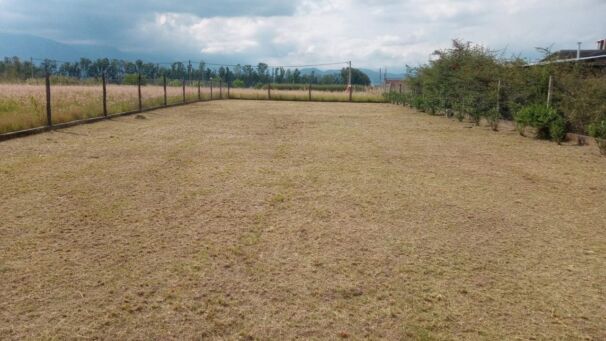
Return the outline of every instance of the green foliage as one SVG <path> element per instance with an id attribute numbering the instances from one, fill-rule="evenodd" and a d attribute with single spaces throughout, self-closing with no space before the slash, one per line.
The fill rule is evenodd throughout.
<path id="1" fill-rule="evenodd" d="M 231 86 L 235 88 L 243 88 L 245 87 L 245 83 L 244 81 L 240 79 L 235 79 L 237 80 L 234 80 Z"/>
<path id="2" fill-rule="evenodd" d="M 346 86 L 343 84 L 312 84 L 312 90 L 320 91 L 335 92 L 343 92 L 346 90 Z M 304 83 L 284 84 L 280 84 L 272 83 L 271 88 L 275 90 L 309 90 L 309 84 Z M 362 92 L 366 90 L 367 86 L 358 85 L 354 85 L 353 88 L 354 92 Z M 261 89 L 267 89 L 268 84 L 259 84 L 254 88 Z"/>
<path id="3" fill-rule="evenodd" d="M 542 104 L 534 104 L 523 107 L 515 116 L 515 120 L 519 133 L 523 133 L 526 127 L 530 126 L 536 129 L 536 137 L 543 139 L 551 139 L 556 142 L 560 143 L 564 140 L 566 133 L 566 120 L 554 109 Z"/>
<path id="4" fill-rule="evenodd" d="M 606 120 L 601 120 L 601 121 L 590 124 L 588 128 L 590 135 L 595 138 L 601 153 L 601 154 L 606 156 Z"/>
<path id="5" fill-rule="evenodd" d="M 579 68 L 570 68 L 565 71 L 560 73 L 557 84 L 565 90 L 564 94 L 556 97 L 558 108 L 565 113 L 568 119 L 571 123 L 572 130 L 579 133 L 586 133 L 589 125 L 606 117 L 606 78 L 604 74 L 605 70 L 601 74 L 596 72 L 585 72 Z"/>
<path id="6" fill-rule="evenodd" d="M 588 63 L 563 63 L 529 66 L 525 61 L 518 59 L 512 60 L 504 59 L 482 46 L 455 40 L 450 49 L 435 51 L 433 60 L 421 67 L 407 69 L 405 103 L 423 112 L 433 114 L 443 112 L 449 117 L 455 117 L 461 121 L 466 118 L 479 125 L 484 120 L 488 122 L 493 130 L 498 130 L 499 119 L 515 119 L 518 130 L 524 135 L 525 128 L 530 126 L 536 129 L 538 137 L 551 139 L 559 143 L 563 141 L 568 131 L 585 134 L 591 122 L 598 122 L 606 117 L 606 69 L 595 67 Z M 546 106 L 551 78 L 551 110 Z"/>
<path id="7" fill-rule="evenodd" d="M 589 131 L 590 135 L 596 138 L 606 139 L 606 120 L 602 120 L 599 122 L 595 122 L 589 125 Z"/>
<path id="8" fill-rule="evenodd" d="M 134 73 L 132 74 L 126 74 L 122 82 L 123 85 L 138 85 L 139 79 L 139 74 Z M 144 76 L 141 76 L 141 85 L 145 85 L 146 84 L 146 80 Z"/>
<path id="9" fill-rule="evenodd" d="M 351 72 L 351 83 L 352 85 L 356 85 L 369 86 L 371 83 L 370 79 L 365 73 L 358 69 L 352 67 Z M 343 68 L 341 71 L 341 79 L 343 80 L 343 84 L 347 84 L 347 82 L 349 75 L 349 68 Z"/>
<path id="10" fill-rule="evenodd" d="M 493 109 L 488 112 L 487 119 L 493 131 L 498 131 L 499 123 L 501 116 L 500 112 L 495 108 L 496 109 Z"/>

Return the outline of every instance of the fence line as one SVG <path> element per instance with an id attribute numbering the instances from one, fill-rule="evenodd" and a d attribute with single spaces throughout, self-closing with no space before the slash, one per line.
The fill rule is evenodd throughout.
<path id="1" fill-rule="evenodd" d="M 384 94 L 387 101 L 393 104 L 407 106 L 432 115 L 443 115 L 449 118 L 456 117 L 460 122 L 466 117 L 479 126 L 481 120 L 486 120 L 494 131 L 498 131 L 499 123 L 505 121 L 510 123 L 521 135 L 534 134 L 536 138 L 551 139 L 555 142 L 571 141 L 584 145 L 594 139 L 602 154 L 606 156 L 606 124 L 592 128 L 591 113 L 606 112 L 604 97 L 600 98 L 604 93 L 603 73 L 597 72 L 593 75 L 573 75 L 554 71 L 543 75 L 544 79 L 534 79 L 530 77 L 521 82 L 510 81 L 508 83 L 499 77 L 489 80 L 489 86 L 476 88 L 471 82 L 459 84 L 463 91 L 461 97 L 449 97 L 440 92 L 439 88 L 452 85 L 438 84 L 425 85 L 417 80 L 402 82 L 397 92 L 391 84 Z M 595 133 L 590 131 L 593 129 L 603 129 Z"/>
<path id="2" fill-rule="evenodd" d="M 64 127 L 67 122 L 81 122 L 114 117 L 118 114 L 142 112 L 152 107 L 156 109 L 203 100 L 240 99 L 339 102 L 385 102 L 384 96 L 369 86 L 352 85 L 352 61 L 299 65 L 269 65 L 260 63 L 256 66 L 236 64 L 232 65 L 202 62 L 198 65 L 192 65 L 191 61 L 166 63 L 146 63 L 139 60 L 135 62 L 115 59 L 103 59 L 91 60 L 84 58 L 74 62 L 35 58 L 21 61 L 17 57 L 0 60 L 0 107 L 3 111 L 0 117 L 0 141 L 15 136 Z M 294 68 L 340 66 L 340 70 L 330 76 L 335 82 L 331 84 L 326 81 L 326 75 L 317 75 L 313 72 L 303 74 Z M 267 86 L 267 94 L 263 94 L 263 86 Z M 99 93 L 93 86 L 99 86 Z M 42 87 L 30 87 L 35 84 Z M 44 94 L 38 93 L 43 88 Z M 5 91 L 9 86 L 11 91 Z"/>
<path id="3" fill-rule="evenodd" d="M 169 96 L 169 82 L 165 74 L 161 78 L 161 104 L 148 106 L 144 94 L 145 83 L 141 73 L 136 74 L 136 110 L 125 110 L 112 113 L 109 107 L 110 95 L 109 82 L 106 72 L 101 73 L 99 95 L 101 101 L 99 116 L 91 112 L 79 112 L 77 119 L 61 120 L 57 122 L 55 106 L 57 97 L 53 90 L 57 85 L 60 90 L 70 87 L 55 84 L 50 72 L 46 72 L 44 78 L 45 100 L 45 111 L 46 121 L 44 125 L 23 129 L 18 129 L 0 134 L 0 141 L 70 127 L 80 124 L 97 122 L 103 120 L 165 108 L 205 101 L 229 99 L 237 99 L 317 101 L 328 102 L 332 101 L 341 102 L 353 101 L 364 102 L 383 102 L 384 100 L 380 93 L 366 99 L 362 97 L 353 97 L 353 87 L 349 87 L 348 94 L 336 92 L 318 91 L 318 96 L 314 97 L 312 93 L 312 83 L 310 82 L 307 91 L 300 92 L 287 90 L 278 90 L 274 95 L 271 81 L 267 85 L 267 97 L 259 96 L 254 89 L 234 89 L 229 81 L 225 82 L 221 77 L 217 80 L 205 81 L 199 79 L 194 83 L 188 82 L 185 78 L 181 79 L 181 97 L 179 102 L 174 102 L 174 97 Z M 202 90 L 203 86 L 210 90 L 208 96 L 202 96 Z M 146 99 L 155 103 L 156 96 L 152 96 Z M 195 86 L 195 90 L 190 94 L 190 88 Z M 215 96 L 216 86 L 218 86 L 218 96 Z M 95 116 L 87 118 L 80 118 L 91 115 Z M 227 92 L 225 97 L 224 86 Z M 94 88 L 86 86 L 89 90 Z"/>

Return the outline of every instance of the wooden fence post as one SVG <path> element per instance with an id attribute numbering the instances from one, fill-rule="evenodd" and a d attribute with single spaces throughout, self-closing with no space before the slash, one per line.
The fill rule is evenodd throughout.
<path id="1" fill-rule="evenodd" d="M 102 74 L 102 84 L 103 98 L 102 96 L 103 104 L 103 116 L 106 117 L 108 116 L 107 107 L 107 99 L 106 80 L 106 73 L 105 70 Z"/>
<path id="2" fill-rule="evenodd" d="M 268 100 L 271 100 L 271 82 L 268 82 Z"/>
<path id="3" fill-rule="evenodd" d="M 51 101 L 51 92 L 50 79 L 50 75 L 48 71 L 47 71 L 45 76 L 46 94 L 46 105 L 47 123 L 48 127 L 52 127 L 52 122 Z"/>
<path id="4" fill-rule="evenodd" d="M 198 101 L 202 100 L 201 99 L 201 81 L 202 80 L 198 79 L 198 85 L 197 83 L 198 91 Z"/>
<path id="5" fill-rule="evenodd" d="M 210 82 L 210 100 L 213 100 L 213 80 L 211 77 Z"/>
<path id="6" fill-rule="evenodd" d="M 182 84 L 182 99 L 183 103 L 186 103 L 186 99 L 185 84 L 185 77 L 183 77 Z"/>
<path id="7" fill-rule="evenodd" d="M 229 79 L 226 79 L 227 93 L 227 99 L 230 99 L 230 84 Z"/>
<path id="8" fill-rule="evenodd" d="M 219 82 L 220 90 L 220 99 L 223 99 L 222 92 L 222 79 L 221 77 Z"/>
<path id="9" fill-rule="evenodd" d="M 552 96 L 552 95 L 553 77 L 550 74 L 549 78 L 548 89 L 547 102 L 547 106 L 549 107 L 551 106 Z"/>
<path id="10" fill-rule="evenodd" d="M 308 99 L 311 103 L 312 99 L 312 83 L 310 79 L 309 88 Z"/>
<path id="11" fill-rule="evenodd" d="M 167 106 L 167 83 L 166 76 L 164 73 L 163 78 L 163 82 L 164 100 L 164 106 Z"/>
<path id="12" fill-rule="evenodd" d="M 138 76 L 138 107 L 139 111 L 142 111 L 142 101 L 141 84 L 141 73 L 139 73 Z"/>

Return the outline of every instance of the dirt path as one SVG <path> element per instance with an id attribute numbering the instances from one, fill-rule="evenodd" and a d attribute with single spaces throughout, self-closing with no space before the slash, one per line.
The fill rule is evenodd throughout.
<path id="1" fill-rule="evenodd" d="M 513 132 L 496 132 L 383 104 L 359 104 L 221 101 L 145 113 L 146 119 L 124 118 L 0 143 L 0 339 L 45 338 L 162 339 L 216 338 L 235 339 L 348 338 L 423 339 L 606 339 L 606 161 L 595 148 L 566 146 L 519 137 Z"/>

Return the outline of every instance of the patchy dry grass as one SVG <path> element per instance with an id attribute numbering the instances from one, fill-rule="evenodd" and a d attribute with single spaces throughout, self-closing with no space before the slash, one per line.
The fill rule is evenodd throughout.
<path id="1" fill-rule="evenodd" d="M 447 339 L 606 339 L 606 161 L 595 148 L 565 146 L 524 138 L 511 131 L 497 133 L 385 104 L 365 104 L 217 101 L 147 113 L 145 121 L 128 117 L 0 143 L 0 339 L 55 339 L 78 338 L 135 339 L 288 339 L 349 338 L 442 340 Z"/>

